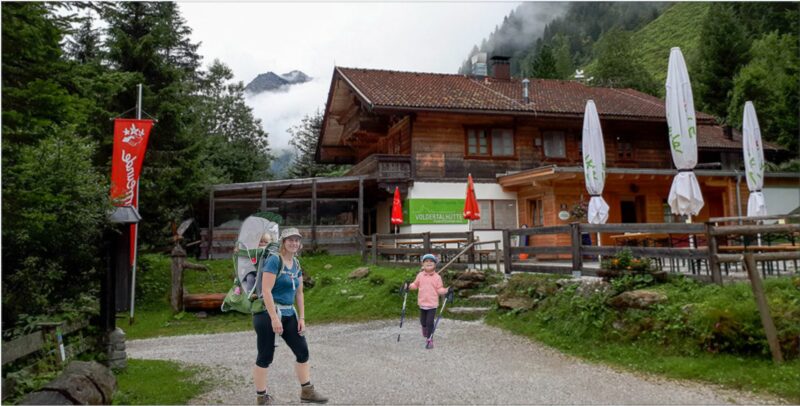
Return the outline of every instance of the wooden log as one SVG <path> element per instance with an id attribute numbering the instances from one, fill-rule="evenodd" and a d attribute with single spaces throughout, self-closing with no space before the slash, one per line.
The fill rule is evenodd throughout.
<path id="1" fill-rule="evenodd" d="M 723 226 L 715 227 L 713 231 L 714 235 L 751 235 L 773 233 L 795 233 L 800 232 L 800 224 L 774 224 L 772 225 L 745 225 Z"/>
<path id="2" fill-rule="evenodd" d="M 534 227 L 517 229 L 509 230 L 511 236 L 525 236 L 547 234 L 567 234 L 571 232 L 570 226 L 549 226 L 545 227 Z"/>
<path id="3" fill-rule="evenodd" d="M 580 232 L 597 233 L 597 232 L 606 233 L 660 233 L 683 234 L 693 234 L 705 232 L 705 225 L 698 223 L 686 224 L 688 223 L 632 223 L 628 224 L 580 224 Z"/>
<path id="4" fill-rule="evenodd" d="M 536 255 L 537 254 L 570 254 L 572 251 L 572 247 L 564 245 L 565 246 L 533 246 L 515 247 L 514 250 L 515 253 L 524 253 Z"/>
<path id="5" fill-rule="evenodd" d="M 209 294 L 188 294 L 183 297 L 183 304 L 185 311 L 212 311 L 219 310 L 226 294 L 222 293 L 211 293 Z"/>
<path id="6" fill-rule="evenodd" d="M 753 254 L 754 258 L 758 261 L 766 261 L 789 260 L 800 260 L 800 251 L 796 251 L 794 252 L 779 252 L 763 253 L 759 253 Z"/>
<path id="7" fill-rule="evenodd" d="M 777 332 L 772 318 L 770 312 L 766 298 L 761 278 L 756 266 L 756 261 L 752 253 L 746 253 L 744 256 L 744 263 L 750 279 L 752 288 L 770 349 L 772 354 L 773 362 L 779 364 L 783 362 L 783 358 L 777 336 Z"/>
<path id="8" fill-rule="evenodd" d="M 698 259 L 706 259 L 708 254 L 708 248 L 698 248 L 694 249 L 684 248 L 654 247 L 613 247 L 603 246 L 599 247 L 595 246 L 585 246 L 581 248 L 584 255 L 599 255 L 610 256 L 614 255 L 619 251 L 623 249 L 629 250 L 633 254 L 638 256 L 651 257 L 675 258 Z"/>

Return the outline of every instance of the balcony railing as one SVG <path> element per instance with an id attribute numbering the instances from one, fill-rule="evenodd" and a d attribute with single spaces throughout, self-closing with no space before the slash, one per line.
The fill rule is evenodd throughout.
<path id="1" fill-rule="evenodd" d="M 405 155 L 373 154 L 352 167 L 346 176 L 357 176 L 361 175 L 374 176 L 378 179 L 407 179 L 411 178 L 411 156 Z"/>

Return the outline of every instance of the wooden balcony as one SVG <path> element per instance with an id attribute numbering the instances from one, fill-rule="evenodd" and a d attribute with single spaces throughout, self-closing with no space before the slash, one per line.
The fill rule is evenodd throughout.
<path id="1" fill-rule="evenodd" d="M 405 155 L 373 154 L 352 167 L 346 176 L 374 176 L 378 181 L 393 180 L 409 180 L 411 177 L 411 156 Z"/>

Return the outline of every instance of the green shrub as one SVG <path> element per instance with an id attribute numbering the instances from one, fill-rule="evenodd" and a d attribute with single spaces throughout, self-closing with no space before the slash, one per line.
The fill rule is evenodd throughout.
<path id="1" fill-rule="evenodd" d="M 22 314 L 33 315 L 47 314 L 52 315 L 65 311 L 64 305 L 72 301 L 81 293 L 96 292 L 99 288 L 99 270 L 102 266 L 102 232 L 109 209 L 107 175 L 101 175 L 91 164 L 96 146 L 88 140 L 75 135 L 70 128 L 52 128 L 47 137 L 34 144 L 13 147 L 3 144 L 3 177 L 2 200 L 3 219 L 2 236 L 2 261 L 3 269 L 2 292 L 3 321 L 4 331 L 14 326 Z"/>

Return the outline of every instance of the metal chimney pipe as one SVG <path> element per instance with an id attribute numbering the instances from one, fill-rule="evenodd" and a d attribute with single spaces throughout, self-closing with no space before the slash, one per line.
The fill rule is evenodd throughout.
<path id="1" fill-rule="evenodd" d="M 523 86 L 523 99 L 525 104 L 527 104 L 530 102 L 529 93 L 529 83 L 530 83 L 529 79 L 525 78 L 522 82 Z"/>

